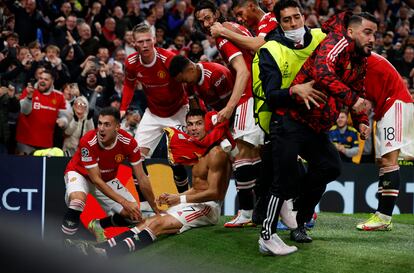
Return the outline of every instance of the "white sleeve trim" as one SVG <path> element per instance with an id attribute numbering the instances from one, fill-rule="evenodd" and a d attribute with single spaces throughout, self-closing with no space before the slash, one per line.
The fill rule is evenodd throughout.
<path id="1" fill-rule="evenodd" d="M 242 55 L 242 52 L 239 51 L 235 53 L 228 58 L 229 64 L 232 60 L 232 59 L 240 55 Z"/>
<path id="2" fill-rule="evenodd" d="M 90 169 L 94 167 L 97 167 L 98 165 L 98 163 L 94 163 L 96 164 L 84 166 L 85 168 Z"/>
<path id="3" fill-rule="evenodd" d="M 142 156 L 138 161 L 134 162 L 130 162 L 130 164 L 134 166 L 137 165 L 145 160 L 144 156 L 143 158 Z"/>

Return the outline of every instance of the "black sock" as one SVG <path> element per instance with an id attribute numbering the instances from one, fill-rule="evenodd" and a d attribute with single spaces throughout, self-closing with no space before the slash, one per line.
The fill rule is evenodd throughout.
<path id="1" fill-rule="evenodd" d="M 238 194 L 239 202 L 239 209 L 248 210 L 252 210 L 254 207 L 254 191 L 253 191 L 257 177 L 257 173 L 255 172 L 255 168 L 250 162 L 246 162 L 246 160 L 237 160 L 234 164 L 234 175 L 236 182 L 236 186 Z"/>
<path id="2" fill-rule="evenodd" d="M 107 240 L 107 241 L 96 244 L 96 247 L 101 248 L 108 249 L 115 246 L 127 238 L 135 236 L 137 233 L 136 228 L 133 228 L 118 235 L 114 237 Z"/>
<path id="3" fill-rule="evenodd" d="M 382 196 L 382 202 L 381 209 L 379 212 L 389 216 L 391 216 L 399 194 L 400 181 L 400 177 L 399 168 L 395 170 L 395 167 L 393 171 L 388 172 L 384 171 L 383 185 Z"/>
<path id="4" fill-rule="evenodd" d="M 100 224 L 102 228 L 115 227 L 126 227 L 132 225 L 133 223 L 125 218 L 119 214 L 115 213 L 114 215 L 106 217 L 102 219 L 100 219 Z"/>
<path id="5" fill-rule="evenodd" d="M 376 196 L 378 200 L 378 206 L 376 211 L 380 212 L 382 210 L 382 206 L 383 202 L 382 198 L 383 182 L 384 176 L 382 172 L 380 172 L 378 186 L 378 190 L 376 194 Z"/>
<path id="6" fill-rule="evenodd" d="M 70 201 L 67 212 L 64 216 L 63 221 L 61 228 L 62 231 L 65 236 L 70 236 L 74 235 L 77 231 L 80 223 L 80 215 L 82 212 L 85 206 L 85 202 L 82 201 L 78 199 L 75 199 Z"/>
<path id="7" fill-rule="evenodd" d="M 153 242 L 154 240 L 148 230 L 145 229 L 138 234 L 137 234 L 131 237 L 129 237 L 125 239 L 114 247 L 107 249 L 107 252 L 108 256 L 115 256 L 124 255 L 130 252 L 132 252 L 143 248 L 147 246 Z"/>
<path id="8" fill-rule="evenodd" d="M 188 190 L 188 179 L 187 172 L 184 166 L 182 165 L 175 165 L 177 166 L 172 166 L 173 173 L 176 186 L 179 193 L 182 193 Z"/>

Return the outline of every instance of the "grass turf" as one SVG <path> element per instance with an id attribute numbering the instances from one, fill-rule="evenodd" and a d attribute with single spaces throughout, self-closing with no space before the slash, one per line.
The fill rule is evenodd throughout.
<path id="1" fill-rule="evenodd" d="M 356 223 L 367 218 L 367 214 L 344 215 L 333 213 L 320 213 L 316 225 L 310 234 L 314 240 L 311 244 L 299 244 L 289 241 L 289 231 L 280 231 L 279 235 L 286 243 L 298 246 L 298 252 L 284 257 L 264 256 L 258 252 L 258 239 L 260 228 L 227 229 L 222 226 L 230 217 L 222 217 L 219 225 L 194 229 L 179 235 L 160 237 L 157 242 L 146 248 L 119 259 L 130 266 L 138 268 L 156 268 L 160 272 L 236 272 L 240 273 L 285 272 L 414 272 L 414 215 L 397 215 L 393 217 L 394 229 L 389 232 L 370 232 L 358 231 L 355 227 Z"/>

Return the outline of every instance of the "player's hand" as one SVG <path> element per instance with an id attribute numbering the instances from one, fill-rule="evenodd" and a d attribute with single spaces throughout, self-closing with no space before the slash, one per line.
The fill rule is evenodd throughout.
<path id="1" fill-rule="evenodd" d="M 359 97 L 357 101 L 352 107 L 357 113 L 360 113 L 364 111 L 366 107 L 365 103 L 365 99 L 364 99 L 360 97 Z"/>
<path id="2" fill-rule="evenodd" d="M 32 99 L 32 98 L 34 91 L 34 86 L 30 83 L 28 83 L 26 88 L 27 94 L 27 98 Z"/>
<path id="3" fill-rule="evenodd" d="M 233 108 L 227 106 L 222 109 L 222 110 L 218 112 L 217 116 L 217 120 L 218 122 L 222 122 L 226 120 L 229 120 L 233 113 Z"/>
<path id="4" fill-rule="evenodd" d="M 59 117 L 56 121 L 57 125 L 61 128 L 63 128 L 64 127 L 66 123 L 64 119 L 60 118 Z"/>
<path id="5" fill-rule="evenodd" d="M 129 216 L 131 220 L 138 222 L 142 222 L 143 220 L 142 216 L 137 203 L 135 202 L 131 202 L 125 199 L 120 203 L 125 210 Z"/>
<path id="6" fill-rule="evenodd" d="M 327 98 L 327 95 L 313 88 L 314 80 L 311 81 L 306 83 L 300 84 L 295 85 L 291 87 L 292 94 L 294 94 L 300 97 L 304 102 L 308 110 L 312 109 L 311 108 L 310 103 L 311 103 L 317 107 L 321 107 L 319 103 L 325 103 Z"/>
<path id="7" fill-rule="evenodd" d="M 362 140 L 365 140 L 369 137 L 371 132 L 371 128 L 370 127 L 366 125 L 361 123 L 360 125 L 359 123 L 359 128 L 360 136 Z"/>
<path id="8" fill-rule="evenodd" d="M 123 119 L 126 113 L 126 111 L 125 110 L 121 110 L 120 113 L 120 118 Z"/>
<path id="9" fill-rule="evenodd" d="M 211 36 L 215 38 L 216 38 L 222 35 L 222 34 L 225 30 L 225 28 L 221 23 L 217 22 L 213 24 L 214 25 L 210 27 Z"/>
<path id="10" fill-rule="evenodd" d="M 158 198 L 157 203 L 160 205 L 165 205 L 163 204 L 170 206 L 176 205 L 180 203 L 180 196 L 177 194 L 162 193 Z"/>

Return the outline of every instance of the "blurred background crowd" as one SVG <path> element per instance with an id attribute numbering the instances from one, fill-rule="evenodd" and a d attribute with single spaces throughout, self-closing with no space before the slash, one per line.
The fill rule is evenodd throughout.
<path id="1" fill-rule="evenodd" d="M 194 23 L 193 10 L 197 0 L 19 0 L 2 0 L 0 7 L 0 153 L 19 154 L 29 154 L 38 149 L 54 147 L 62 148 L 66 155 L 71 156 L 76 148 L 80 137 L 87 131 L 96 127 L 97 114 L 101 108 L 110 105 L 119 108 L 122 95 L 124 75 L 124 62 L 128 55 L 135 52 L 132 29 L 135 25 L 144 22 L 150 26 L 158 46 L 186 56 L 193 61 L 213 61 L 222 63 L 214 39 L 200 32 Z M 405 81 L 412 94 L 414 78 L 414 53 L 413 10 L 401 0 L 300 0 L 305 10 L 306 25 L 312 28 L 318 27 L 332 15 L 346 9 L 351 9 L 355 12 L 367 11 L 375 15 L 380 22 L 375 51 L 384 56 L 395 66 Z M 24 98 L 29 99 L 43 99 L 35 96 L 37 88 L 43 92 L 62 91 L 66 107 L 66 115 L 61 115 L 57 106 L 56 123 L 48 130 L 42 128 L 43 117 L 34 117 L 27 119 L 22 112 L 19 101 Z M 133 134 L 146 105 L 142 89 L 138 84 L 132 107 L 128 110 L 122 126 Z M 232 0 L 216 0 L 222 15 L 227 21 L 236 21 L 231 9 Z M 45 138 L 53 137 L 53 142 L 37 144 L 29 141 L 40 130 Z M 262 0 L 261 5 L 265 11 L 271 9 L 277 0 Z M 155 153 L 153 157 L 162 156 L 165 152 L 165 142 Z M 51 100 L 52 106 L 57 102 Z M 48 73 L 52 77 L 48 81 Z"/>

